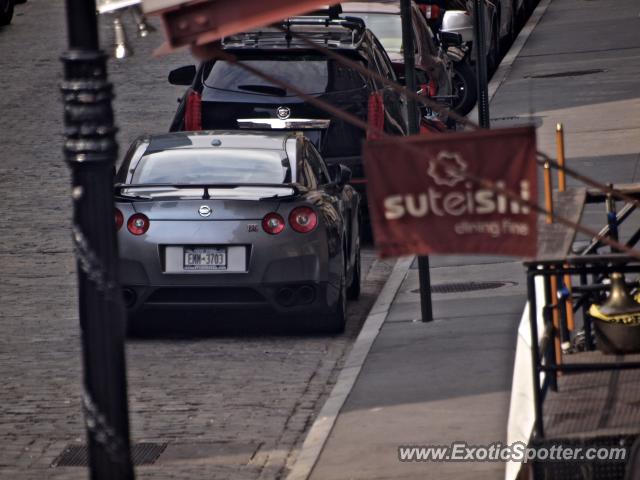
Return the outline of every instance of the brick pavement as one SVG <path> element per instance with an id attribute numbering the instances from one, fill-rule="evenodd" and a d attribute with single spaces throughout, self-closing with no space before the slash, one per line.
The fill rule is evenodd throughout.
<path id="1" fill-rule="evenodd" d="M 50 468 L 51 463 L 67 444 L 85 442 L 80 403 L 81 376 L 75 271 L 70 239 L 69 172 L 61 156 L 62 110 L 58 87 L 63 69 L 58 59 L 66 46 L 63 1 L 30 0 L 17 8 L 13 25 L 0 30 L 0 78 L 3 88 L 0 98 L 0 233 L 0 366 L 0 478 L 25 479 L 64 479 L 87 478 L 85 468 Z M 191 337 L 163 336 L 129 341 L 127 349 L 132 432 L 133 441 L 166 442 L 170 444 L 155 465 L 137 468 L 138 477 L 159 479 L 182 478 L 278 478 L 292 461 L 308 427 L 334 380 L 335 372 L 392 265 L 376 262 L 367 277 L 362 300 L 352 305 L 348 333 L 341 337 L 285 335 L 259 330 L 246 334 L 228 333 Z M 137 55 L 122 63 L 110 63 L 110 77 L 116 88 L 115 108 L 122 152 L 138 134 L 167 130 L 181 90 L 166 83 L 167 70 L 189 62 L 184 54 L 152 60 L 150 53 L 162 39 L 159 35 L 133 41 Z M 102 27 L 103 46 L 110 43 L 111 28 Z M 367 268 L 374 261 L 370 250 L 365 257 Z"/>

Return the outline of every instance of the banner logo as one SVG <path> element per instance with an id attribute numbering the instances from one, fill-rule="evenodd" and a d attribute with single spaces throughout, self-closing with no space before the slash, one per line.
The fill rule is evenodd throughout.
<path id="1" fill-rule="evenodd" d="M 436 160 L 432 159 L 429 164 L 428 173 L 437 185 L 452 187 L 465 180 L 463 174 L 467 169 L 467 164 L 459 153 L 453 153 L 446 151 L 442 151 L 437 155 Z"/>

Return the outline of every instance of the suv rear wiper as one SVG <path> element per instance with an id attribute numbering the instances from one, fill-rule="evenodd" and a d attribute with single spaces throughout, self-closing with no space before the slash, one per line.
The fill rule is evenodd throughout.
<path id="1" fill-rule="evenodd" d="M 240 90 L 243 90 L 270 95 L 284 97 L 288 94 L 285 89 L 279 87 L 267 85 L 239 85 L 236 87 Z"/>

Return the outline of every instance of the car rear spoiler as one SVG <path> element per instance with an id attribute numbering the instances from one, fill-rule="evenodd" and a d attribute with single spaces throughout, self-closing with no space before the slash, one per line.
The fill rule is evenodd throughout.
<path id="1" fill-rule="evenodd" d="M 181 184 L 161 183 L 127 184 L 119 183 L 114 185 L 115 196 L 126 199 L 133 199 L 149 200 L 152 198 L 142 195 L 130 195 L 122 193 L 124 190 L 133 189 L 152 189 L 156 188 L 183 189 L 204 189 L 202 199 L 206 200 L 211 198 L 209 191 L 211 189 L 231 189 L 243 187 L 268 188 L 284 188 L 292 190 L 293 194 L 277 198 L 284 198 L 292 196 L 296 196 L 306 191 L 306 188 L 299 184 L 295 183 L 243 183 L 203 184 Z M 273 197 L 264 197 L 267 198 L 275 198 Z"/>

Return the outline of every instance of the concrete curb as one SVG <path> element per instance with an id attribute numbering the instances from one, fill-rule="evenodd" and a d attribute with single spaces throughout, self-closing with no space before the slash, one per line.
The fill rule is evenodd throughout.
<path id="1" fill-rule="evenodd" d="M 359 334 L 339 375 L 335 385 L 308 433 L 297 458 L 286 480 L 305 480 L 310 476 L 336 421 L 340 411 L 352 389 L 360 373 L 372 345 L 376 338 L 387 316 L 393 301 L 413 261 L 413 257 L 403 257 L 398 260 L 372 308 Z"/>

